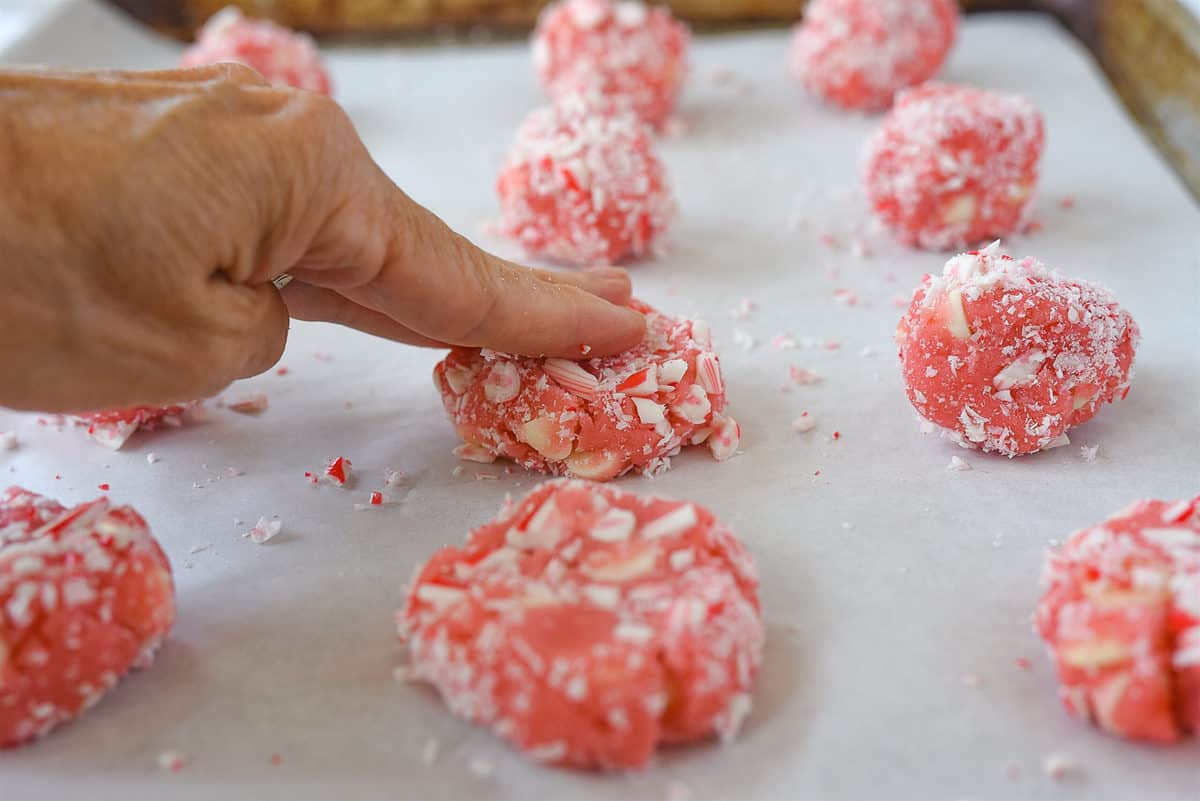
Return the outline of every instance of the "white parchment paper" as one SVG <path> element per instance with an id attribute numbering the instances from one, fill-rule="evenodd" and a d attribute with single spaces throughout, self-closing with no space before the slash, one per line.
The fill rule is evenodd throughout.
<path id="1" fill-rule="evenodd" d="M 1045 230 L 1009 244 L 1010 250 L 1110 285 L 1142 325 L 1144 336 L 1131 397 L 1072 434 L 1073 446 L 1013 461 L 969 452 L 921 432 L 902 392 L 890 336 L 900 313 L 894 304 L 945 257 L 902 250 L 866 231 L 871 258 L 857 257 L 849 245 L 865 226 L 856 186 L 858 149 L 877 120 L 827 110 L 801 94 L 784 72 L 786 37 L 781 31 L 700 37 L 681 115 L 688 131 L 661 144 L 683 208 L 669 256 L 633 268 L 638 295 L 668 311 L 706 316 L 721 347 L 733 411 L 743 424 L 745 454 L 719 466 L 703 452 L 685 455 L 660 479 L 627 478 L 621 486 L 705 502 L 736 528 L 758 559 L 770 638 L 755 710 L 738 742 L 669 750 L 650 771 L 626 776 L 587 775 L 534 767 L 489 735 L 451 718 L 430 690 L 393 681 L 401 657 L 391 617 L 414 565 L 492 515 L 506 493 L 525 493 L 538 477 L 475 464 L 453 477 L 455 441 L 428 376 L 437 356 L 327 326 L 296 324 L 283 363 L 291 372 L 252 379 L 226 393 L 267 392 L 271 409 L 254 419 L 213 407 L 209 423 L 134 441 L 118 454 L 23 415 L 0 413 L 0 430 L 16 430 L 23 446 L 0 457 L 4 478 L 72 502 L 93 498 L 101 481 L 146 515 L 175 565 L 179 622 L 152 670 L 132 676 L 89 714 L 31 747 L 0 754 L 0 798 L 507 798 L 511 799 L 746 798 L 1196 798 L 1200 793 L 1200 744 L 1155 749 L 1106 737 L 1059 711 L 1052 672 L 1030 627 L 1043 547 L 1144 495 L 1178 498 L 1200 489 L 1200 214 L 1181 186 L 1128 120 L 1085 53 L 1053 23 L 1035 16 L 980 16 L 967 20 L 945 78 L 1029 94 L 1045 112 L 1050 136 L 1037 214 Z M 540 99 L 523 43 L 343 48 L 329 54 L 338 94 L 378 161 L 405 189 L 466 233 L 510 256 L 512 248 L 483 238 L 481 224 L 496 213 L 491 185 L 513 129 Z M 50 20 L 5 54 L 3 61 L 132 68 L 169 66 L 179 51 L 86 2 Z M 310 488 L 302 475 L 337 454 L 351 457 L 359 478 L 354 489 Z M 387 468 L 408 470 L 412 481 L 387 509 L 355 512 Z M 260 515 L 280 514 L 284 533 L 263 547 L 240 536 Z M 768 342 L 783 332 L 842 347 L 777 350 Z M 823 382 L 783 392 L 790 364 L 817 371 Z M 162 774 L 155 758 L 169 748 L 190 755 L 182 773 Z M 1043 761 L 1056 753 L 1075 766 L 1061 782 L 1043 775 Z M 805 409 L 820 423 L 812 434 L 794 435 L 788 423 Z M 735 327 L 761 342 L 749 352 L 731 343 Z M 743 320 L 729 314 L 744 296 L 758 304 Z M 420 758 L 429 738 L 441 747 L 432 766 Z M 855 307 L 834 301 L 840 287 L 858 294 Z M 968 473 L 945 469 L 955 454 L 970 462 Z M 1093 463 L 1081 458 L 1083 444 L 1100 446 Z"/>

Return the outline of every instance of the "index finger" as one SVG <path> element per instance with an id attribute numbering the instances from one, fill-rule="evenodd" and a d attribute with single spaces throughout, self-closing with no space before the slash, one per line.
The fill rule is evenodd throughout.
<path id="1" fill-rule="evenodd" d="M 601 356 L 627 350 L 642 340 L 646 328 L 642 314 L 594 294 L 557 274 L 522 267 L 485 252 L 449 228 L 437 217 L 396 190 L 396 245 L 370 288 L 371 304 L 429 338 L 458 345 L 489 348 L 508 353 L 578 359 L 583 354 Z M 628 282 L 619 280 L 624 286 L 622 303 L 627 300 Z"/>

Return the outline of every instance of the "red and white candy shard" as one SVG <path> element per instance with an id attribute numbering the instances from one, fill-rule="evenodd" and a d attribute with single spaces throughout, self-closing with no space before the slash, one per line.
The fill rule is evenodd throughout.
<path id="1" fill-rule="evenodd" d="M 75 422 L 86 427 L 87 435 L 97 442 L 113 450 L 120 450 L 137 430 L 152 431 L 164 426 L 177 427 L 182 426 L 185 413 L 195 407 L 198 403 L 188 403 L 156 407 L 146 406 L 79 414 L 72 417 Z"/>
<path id="2" fill-rule="evenodd" d="M 1036 611 L 1036 625 L 1054 660 L 1060 683 L 1060 698 L 1069 712 L 1091 720 L 1103 730 L 1128 738 L 1171 743 L 1187 733 L 1200 733 L 1200 498 L 1182 501 L 1142 500 L 1100 524 L 1071 535 L 1061 549 L 1048 552 L 1043 576 L 1044 592 Z"/>
<path id="3" fill-rule="evenodd" d="M 294 32 L 269 20 L 245 17 L 236 7 L 230 6 L 211 17 L 198 33 L 194 44 L 182 53 L 180 67 L 196 67 L 227 62 L 239 63 L 254 69 L 272 84 L 317 92 L 331 95 L 331 82 L 313 39 L 306 34 Z"/>
<path id="4" fill-rule="evenodd" d="M 647 334 L 641 345 L 614 356 L 573 361 L 509 356 L 486 350 L 456 348 L 434 369 L 434 380 L 450 418 L 466 444 L 458 452 L 461 457 L 483 462 L 488 456 L 508 458 L 534 471 L 604 481 L 634 469 L 651 476 L 669 468 L 670 458 L 687 445 L 708 441 L 713 455 L 721 461 L 736 452 L 741 435 L 736 423 L 724 415 L 725 393 L 718 359 L 698 322 L 670 317 L 634 300 L 630 305 L 647 316 Z"/>
<path id="5" fill-rule="evenodd" d="M 1091 419 L 1102 405 L 1127 396 L 1134 354 L 1141 335 L 1136 324 L 1106 288 L 1081 280 L 1064 278 L 1033 259 L 1015 260 L 1001 253 L 998 244 L 950 259 L 941 276 L 927 276 L 898 327 L 896 337 L 908 397 L 921 416 L 946 430 L 959 444 L 1012 457 L 1066 444 L 1066 431 Z"/>
<path id="6" fill-rule="evenodd" d="M 553 101 L 577 92 L 590 96 L 602 110 L 627 109 L 654 128 L 662 128 L 670 117 L 687 73 L 687 52 L 690 36 L 687 26 L 676 20 L 665 6 L 649 7 L 640 2 L 610 2 L 606 0 L 563 0 L 544 8 L 532 40 L 534 66 L 544 89 Z"/>
<path id="7" fill-rule="evenodd" d="M 141 517 L 129 507 L 113 507 L 105 497 L 69 510 L 54 501 L 14 486 L 0 493 L 0 748 L 15 746 L 45 734 L 54 727 L 83 713 L 100 699 L 131 667 L 146 668 L 174 621 L 174 590 L 169 563 Z"/>
<path id="8" fill-rule="evenodd" d="M 517 241 L 530 254 L 572 265 L 599 265 L 646 256 L 674 218 L 676 207 L 664 169 L 647 128 L 628 113 L 597 113 L 577 96 L 568 96 L 551 107 L 534 110 L 521 126 L 496 185 L 501 207 L 500 233 Z"/>
<path id="9" fill-rule="evenodd" d="M 349 459 L 339 456 L 332 460 L 326 467 L 324 473 L 325 479 L 330 483 L 341 488 L 345 488 L 352 479 L 352 464 Z"/>
<path id="10" fill-rule="evenodd" d="M 793 75 L 808 90 L 829 103 L 848 109 L 876 111 L 888 108 L 897 92 L 924 82 L 937 73 L 954 43 L 958 22 L 957 4 L 951 0 L 813 0 L 806 5 L 803 19 L 795 28 L 791 45 L 790 62 Z"/>
<path id="11" fill-rule="evenodd" d="M 711 512 L 695 504 L 634 495 L 608 486 L 571 479 L 542 483 L 521 502 L 471 534 L 464 548 L 443 548 L 418 570 L 398 619 L 401 637 L 408 640 L 413 678 L 434 684 L 454 714 L 488 727 L 536 761 L 583 768 L 628 768 L 646 765 L 659 745 L 711 737 L 733 738 L 751 708 L 751 690 L 762 659 L 764 636 L 754 565 L 742 544 Z"/>
<path id="12" fill-rule="evenodd" d="M 973 246 L 1020 232 L 1032 207 L 1044 143 L 1044 127 L 1041 114 L 1025 97 L 994 93 L 968 87 L 931 83 L 900 93 L 895 106 L 866 145 L 862 156 L 864 191 L 876 219 L 903 244 L 929 250 L 947 250 Z"/>

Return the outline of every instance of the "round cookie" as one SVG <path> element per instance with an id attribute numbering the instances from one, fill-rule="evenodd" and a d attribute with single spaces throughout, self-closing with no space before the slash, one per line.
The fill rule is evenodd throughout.
<path id="1" fill-rule="evenodd" d="M 670 468 L 670 458 L 684 446 L 705 443 L 719 461 L 734 455 L 740 441 L 740 427 L 725 415 L 725 385 L 706 323 L 670 317 L 634 300 L 630 306 L 647 315 L 647 336 L 637 347 L 613 356 L 576 361 L 511 356 L 481 349 L 456 348 L 434 369 L 434 380 L 456 430 L 472 450 L 512 460 L 534 471 L 604 481 L 634 469 L 650 476 Z"/>
<path id="2" fill-rule="evenodd" d="M 872 111 L 887 109 L 898 91 L 924 82 L 937 73 L 954 43 L 958 22 L 958 9 L 953 0 L 811 0 L 806 7 L 803 20 L 794 29 L 790 57 L 792 73 L 809 91 L 828 102 L 846 109 Z"/>
<path id="3" fill-rule="evenodd" d="M 175 620 L 174 591 L 169 563 L 140 516 L 129 507 L 113 507 L 105 497 L 68 510 L 56 502 L 15 486 L 0 494 L 0 747 L 12 747 L 40 736 L 91 708 L 132 667 L 146 667 Z"/>
<path id="4" fill-rule="evenodd" d="M 751 689 L 761 662 L 764 637 L 754 567 L 741 542 L 707 510 L 695 504 L 634 495 L 608 486 L 568 479 L 542 483 L 517 505 L 507 504 L 496 519 L 471 533 L 464 548 L 445 547 L 417 571 L 398 619 L 402 639 L 407 639 L 413 676 L 436 686 L 455 715 L 488 727 L 534 759 L 552 764 L 591 768 L 626 768 L 646 765 L 658 745 L 695 740 L 715 734 L 731 739 L 751 709 Z"/>
<path id="5" fill-rule="evenodd" d="M 982 251 L 966 253 L 949 260 L 941 276 L 927 276 L 899 324 L 896 337 L 908 397 L 921 416 L 944 429 L 963 446 L 998 452 L 1010 457 L 1064 444 L 1066 431 L 1091 419 L 1103 404 L 1127 396 L 1135 350 L 1140 338 L 1137 325 L 1106 288 L 1080 280 L 1066 279 L 1032 259 L 1015 260 L 1000 252 L 998 242 Z"/>
<path id="6" fill-rule="evenodd" d="M 500 233 L 517 241 L 529 254 L 572 265 L 594 266 L 647 255 L 675 216 L 676 206 L 663 167 L 647 129 L 628 113 L 603 113 L 581 96 L 570 96 L 552 106 L 533 111 L 521 126 L 496 185 L 501 207 Z"/>
<path id="7" fill-rule="evenodd" d="M 863 155 L 863 181 L 867 199 L 876 219 L 903 244 L 929 250 L 946 250 L 972 246 L 1020 232 L 1032 205 L 1044 143 L 1044 128 L 1041 113 L 1025 98 L 966 87 L 931 83 L 900 93 L 895 106 L 866 144 Z"/>
<path id="8" fill-rule="evenodd" d="M 1069 712 L 1092 721 L 1107 732 L 1134 739 L 1168 743 L 1200 730 L 1200 498 L 1182 501 L 1142 500 L 1099 524 L 1072 534 L 1060 550 L 1048 552 L 1043 579 L 1044 591 L 1036 613 L 1036 626 L 1055 663 L 1060 683 L 1060 699 Z"/>
<path id="9" fill-rule="evenodd" d="M 606 0 L 563 0 L 545 8 L 541 14 L 532 41 L 534 64 L 539 78 L 549 98 L 556 100 L 578 92 L 597 94 L 613 106 L 628 109 L 643 121 L 660 129 L 671 115 L 687 73 L 687 50 L 690 38 L 687 26 L 675 20 L 666 6 L 648 7 L 640 2 L 625 1 L 613 3 Z"/>
<path id="10" fill-rule="evenodd" d="M 120 450 L 131 436 L 139 430 L 154 430 L 162 426 L 179 427 L 182 423 L 184 414 L 197 404 L 191 403 L 154 407 L 146 406 L 86 413 L 72 416 L 74 421 L 85 426 L 88 436 L 97 442 L 114 450 Z"/>
<path id="11" fill-rule="evenodd" d="M 269 20 L 248 18 L 236 7 L 229 6 L 211 17 L 199 31 L 195 43 L 184 52 L 180 61 L 180 67 L 195 67 L 226 62 L 239 63 L 253 68 L 272 84 L 317 92 L 328 95 L 332 93 L 332 84 L 313 39 L 306 34 L 294 32 Z"/>

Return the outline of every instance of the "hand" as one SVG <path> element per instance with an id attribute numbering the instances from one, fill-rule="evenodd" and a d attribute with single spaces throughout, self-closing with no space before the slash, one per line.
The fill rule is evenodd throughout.
<path id="1" fill-rule="evenodd" d="M 568 273 L 530 270 L 479 250 L 401 192 L 372 161 L 341 108 L 323 96 L 271 87 L 247 67 L 222 65 L 195 70 L 139 73 L 0 72 L 0 392 L 0 405 L 55 413 L 186 400 L 215 394 L 233 380 L 261 372 L 277 362 L 286 341 L 288 317 L 335 322 L 400 342 L 429 346 L 483 346 L 514 353 L 578 358 L 584 345 L 596 356 L 633 346 L 645 332 L 642 316 L 622 306 L 631 292 L 625 272 L 613 269 Z M 285 271 L 297 279 L 281 294 L 268 281 Z"/>

